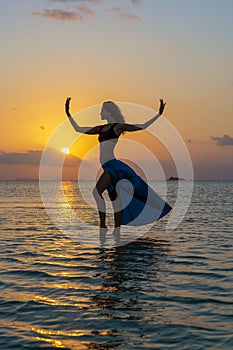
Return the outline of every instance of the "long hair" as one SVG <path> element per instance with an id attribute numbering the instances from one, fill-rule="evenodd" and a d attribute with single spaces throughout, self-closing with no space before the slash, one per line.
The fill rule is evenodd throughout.
<path id="1" fill-rule="evenodd" d="M 103 103 L 103 107 L 110 113 L 114 121 L 118 123 L 125 123 L 125 119 L 121 112 L 121 111 L 117 105 L 113 102 L 111 101 L 107 101 Z"/>

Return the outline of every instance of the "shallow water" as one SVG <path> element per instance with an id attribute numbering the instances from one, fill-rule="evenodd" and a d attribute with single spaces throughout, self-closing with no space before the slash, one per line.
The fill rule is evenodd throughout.
<path id="1" fill-rule="evenodd" d="M 37 182 L 0 182 L 0 225 L 1 229 L 0 252 L 0 349 L 50 349 L 61 348 L 74 350 L 82 349 L 233 349 L 232 313 L 233 287 L 232 225 L 233 211 L 233 182 L 195 182 L 192 202 L 188 212 L 179 227 L 171 233 L 165 232 L 167 217 L 156 223 L 146 235 L 126 245 L 111 248 L 84 246 L 62 234 L 49 219 L 42 203 Z M 168 184 L 168 202 L 174 204 L 177 184 L 172 182 Z M 79 205 L 85 218 L 94 222 L 98 219 L 96 213 L 88 213 L 83 205 Z M 73 188 L 74 183 L 66 182 L 67 191 Z"/>

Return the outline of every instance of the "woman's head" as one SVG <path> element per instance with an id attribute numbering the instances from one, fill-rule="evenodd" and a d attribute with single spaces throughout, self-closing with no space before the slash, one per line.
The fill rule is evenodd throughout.
<path id="1" fill-rule="evenodd" d="M 119 108 L 114 102 L 110 101 L 107 101 L 103 103 L 101 111 L 101 119 L 105 119 L 109 122 L 112 122 L 125 123 L 125 119 L 121 112 Z"/>

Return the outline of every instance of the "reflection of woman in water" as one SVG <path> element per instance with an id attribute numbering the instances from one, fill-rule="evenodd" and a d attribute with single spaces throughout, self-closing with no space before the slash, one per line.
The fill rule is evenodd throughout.
<path id="1" fill-rule="evenodd" d="M 166 104 L 160 99 L 159 114 L 142 124 L 127 124 L 124 119 L 118 106 L 113 101 L 104 102 L 100 113 L 101 119 L 107 121 L 107 125 L 98 125 L 94 127 L 82 127 L 78 125 L 69 112 L 71 98 L 67 98 L 65 106 L 66 113 L 72 125 L 77 132 L 93 135 L 98 134 L 98 139 L 100 143 L 100 161 L 104 172 L 100 177 L 93 191 L 93 194 L 97 204 L 100 220 L 100 228 L 102 232 L 107 231 L 106 220 L 106 205 L 102 195 L 106 188 L 113 205 L 115 226 L 115 232 L 119 231 L 121 225 L 132 225 L 136 226 L 151 223 L 161 218 L 169 212 L 171 208 L 162 198 L 153 191 L 141 177 L 137 175 L 133 169 L 121 161 L 116 159 L 114 155 L 114 149 L 121 134 L 125 132 L 131 132 L 145 129 L 158 119 L 162 114 Z M 128 180 L 131 183 L 131 187 L 127 189 Z M 131 188 L 130 200 L 128 199 Z M 125 183 L 119 180 L 127 180 Z"/>

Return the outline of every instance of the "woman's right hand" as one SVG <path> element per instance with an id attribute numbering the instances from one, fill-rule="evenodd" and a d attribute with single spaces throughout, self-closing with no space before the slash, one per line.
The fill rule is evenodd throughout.
<path id="1" fill-rule="evenodd" d="M 71 97 L 67 97 L 65 105 L 65 111 L 68 117 L 71 116 L 70 111 L 69 112 L 70 108 L 70 105 Z"/>

